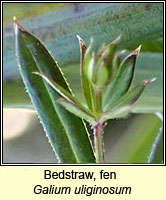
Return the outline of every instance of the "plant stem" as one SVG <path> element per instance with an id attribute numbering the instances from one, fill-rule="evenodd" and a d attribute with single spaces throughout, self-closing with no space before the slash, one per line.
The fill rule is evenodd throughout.
<path id="1" fill-rule="evenodd" d="M 96 163 L 105 163 L 104 152 L 104 148 L 103 133 L 104 123 L 102 123 L 98 122 L 94 127 L 94 139 L 95 151 Z M 96 117 L 96 122 L 99 116 L 102 112 L 102 89 L 97 87 L 95 88 L 94 89 L 94 113 Z"/>
<path id="2" fill-rule="evenodd" d="M 105 159 L 104 152 L 105 154 L 104 146 L 103 135 L 104 131 L 103 133 L 103 127 L 104 129 L 103 123 L 98 123 L 98 125 L 97 123 L 95 127 L 94 125 L 94 135 L 95 151 L 96 163 L 105 163 Z"/>

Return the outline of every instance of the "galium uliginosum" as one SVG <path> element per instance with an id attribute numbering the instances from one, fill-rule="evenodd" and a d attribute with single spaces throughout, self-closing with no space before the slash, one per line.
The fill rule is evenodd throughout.
<path id="1" fill-rule="evenodd" d="M 123 118 L 131 112 L 133 105 L 137 100 L 140 96 L 147 85 L 153 81 L 154 79 L 145 80 L 136 86 L 130 89 L 130 86 L 132 82 L 137 58 L 140 51 L 140 46 L 135 50 L 123 60 L 121 62 L 121 53 L 116 52 L 120 39 L 119 37 L 111 43 L 106 46 L 102 47 L 96 54 L 93 51 L 92 44 L 87 48 L 83 39 L 77 36 L 79 41 L 80 47 L 80 72 L 83 92 L 86 100 L 86 106 L 78 99 L 58 85 L 52 80 L 44 74 L 36 72 L 39 75 L 59 93 L 63 97 L 58 100 L 58 103 L 65 107 L 69 111 L 73 113 L 79 117 L 85 120 L 91 124 L 94 130 L 94 149 L 95 153 L 96 163 L 105 163 L 104 152 L 103 131 L 106 121 L 110 119 L 119 118 Z"/>

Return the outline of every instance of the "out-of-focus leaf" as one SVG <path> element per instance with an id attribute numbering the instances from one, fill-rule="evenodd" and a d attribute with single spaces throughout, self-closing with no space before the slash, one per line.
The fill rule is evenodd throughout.
<path id="1" fill-rule="evenodd" d="M 128 90 L 132 82 L 135 69 L 136 58 L 137 58 L 140 48 L 139 48 L 136 50 L 126 58 L 125 58 L 120 65 L 119 70 L 118 70 L 115 78 L 112 83 L 108 86 L 106 93 L 104 97 L 103 107 L 104 111 L 105 111 L 113 107 L 117 102 Z"/>
<path id="2" fill-rule="evenodd" d="M 3 29 L 4 37 L 3 53 L 4 57 L 3 61 L 4 65 L 4 71 L 3 76 L 5 81 L 18 78 L 19 74 L 17 70 L 16 57 L 15 59 L 14 48 L 14 36 L 11 12 L 16 16 L 25 27 L 40 38 L 44 42 L 58 62 L 60 66 L 62 66 L 74 63 L 79 62 L 79 47 L 75 37 L 78 33 L 83 38 L 88 45 L 89 41 L 89 38 L 93 36 L 96 49 L 100 47 L 103 43 L 108 44 L 121 34 L 121 38 L 120 49 L 128 48 L 149 42 L 152 43 L 162 40 L 163 34 L 163 3 L 158 3 L 94 3 L 69 3 L 61 4 L 55 3 L 38 5 L 38 3 L 29 4 L 27 6 L 23 3 L 15 4 L 17 3 L 3 4 L 4 8 L 4 21 L 5 21 Z M 151 52 L 151 45 L 146 51 Z M 11 10 L 7 10 L 7 5 L 9 5 Z M 18 10 L 22 5 L 23 9 Z"/>
<path id="3" fill-rule="evenodd" d="M 162 53 L 163 51 L 163 41 L 153 41 L 155 42 L 151 41 L 150 42 L 144 43 L 141 45 L 141 52 L 149 52 L 158 53 Z M 132 50 L 136 48 L 136 46 L 128 48 L 128 50 Z"/>
<path id="4" fill-rule="evenodd" d="M 154 151 L 154 145 L 156 148 L 156 158 L 157 152 L 160 148 L 159 154 L 161 159 L 161 153 L 163 150 L 160 142 L 156 143 L 158 137 L 160 133 L 160 129 L 162 125 L 162 121 L 154 115 L 150 114 L 141 114 L 139 115 L 132 115 L 130 118 L 116 121 L 114 120 L 110 121 L 110 126 L 107 126 L 105 132 L 106 154 L 108 164 L 109 163 L 154 163 L 159 162 L 157 163 L 162 163 L 162 159 L 155 160 L 155 159 L 150 161 L 149 158 Z M 160 140 L 162 137 L 160 134 Z"/>
<path id="5" fill-rule="evenodd" d="M 54 90 L 41 79 L 41 77 L 35 75 L 31 72 L 41 72 L 46 74 L 59 84 L 65 89 L 69 91 L 68 85 L 66 83 L 59 68 L 56 63 L 41 42 L 36 38 L 29 33 L 15 21 L 16 43 L 16 48 L 17 56 L 19 61 L 20 71 L 23 79 L 32 101 L 39 115 L 41 121 L 52 146 L 56 153 L 60 162 L 67 163 L 94 163 L 94 158 L 93 153 L 89 138 L 84 125 L 82 121 L 78 118 L 64 109 L 64 108 L 56 103 L 56 100 L 60 97 L 58 93 Z"/>
<path id="6" fill-rule="evenodd" d="M 5 108 L 7 104 L 9 105 L 13 105 L 13 108 L 18 106 L 18 105 L 22 106 L 23 105 L 27 105 L 27 104 L 31 105 L 30 99 L 27 92 L 26 93 L 25 87 L 21 79 L 20 79 L 13 81 L 9 81 L 3 84 L 3 101 Z"/>
<path id="7" fill-rule="evenodd" d="M 148 159 L 148 163 L 162 163 L 164 162 L 163 157 L 164 159 L 163 154 L 164 156 L 163 150 L 164 152 L 163 141 L 164 136 L 163 133 L 163 129 L 161 128 L 158 133 L 158 135 L 157 135 L 154 143 L 151 150 L 151 154 L 150 154 Z"/>
<path id="8" fill-rule="evenodd" d="M 30 164 L 30 163 L 34 164 L 41 163 L 39 164 L 57 163 L 58 161 L 48 142 L 48 138 L 44 135 L 43 128 L 39 122 L 39 120 L 36 114 L 36 112 L 23 109 L 3 109 L 3 163 L 5 164 L 9 163 L 12 164 L 21 164 L 26 163 Z"/>

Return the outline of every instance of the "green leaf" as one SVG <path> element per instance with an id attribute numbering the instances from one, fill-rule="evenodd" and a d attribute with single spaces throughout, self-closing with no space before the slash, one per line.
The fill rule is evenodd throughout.
<path id="1" fill-rule="evenodd" d="M 92 57 L 91 56 L 92 40 L 91 43 L 89 47 L 88 48 L 85 53 L 84 58 L 83 66 L 81 68 L 81 82 L 82 86 L 85 99 L 90 111 L 93 111 L 94 109 L 94 98 L 93 100 L 94 93 L 92 85 L 90 78 L 92 78 L 93 73 L 92 75 L 94 64 L 94 58 Z"/>
<path id="2" fill-rule="evenodd" d="M 92 124 L 94 124 L 95 123 L 94 116 L 82 109 L 76 104 L 75 103 L 62 98 L 61 98 L 57 100 L 57 102 L 70 112 L 79 117 L 86 120 L 87 121 Z"/>
<path id="3" fill-rule="evenodd" d="M 155 77 L 157 79 L 151 84 L 149 84 L 135 104 L 133 109 L 132 112 L 139 113 L 150 113 L 163 112 L 163 59 L 162 54 L 152 54 L 144 53 L 139 55 L 139 59 L 138 60 L 137 65 L 133 82 L 133 86 L 138 84 L 143 80 L 144 80 Z M 155 55 L 155 60 L 154 58 Z"/>
<path id="4" fill-rule="evenodd" d="M 15 107 L 22 107 L 22 105 L 30 105 L 32 108 L 32 105 L 29 98 L 28 93 L 26 93 L 25 89 L 25 85 L 23 83 L 21 79 L 17 79 L 19 80 L 9 81 L 3 84 L 3 106 L 5 107 L 7 105 L 13 105 L 13 109 Z"/>
<path id="5" fill-rule="evenodd" d="M 108 86 L 104 99 L 103 108 L 104 106 L 104 111 L 105 111 L 113 107 L 116 102 L 127 92 L 130 86 L 133 79 L 134 72 L 135 68 L 136 59 L 139 53 L 140 49 L 140 47 L 133 52 L 126 58 L 124 60 L 120 65 L 119 69 L 117 72 L 117 74 L 113 82 Z"/>
<path id="6" fill-rule="evenodd" d="M 84 94 L 84 96 L 86 100 L 86 102 L 88 106 L 90 111 L 93 111 L 94 107 L 93 96 L 93 92 L 94 94 L 92 86 L 90 82 L 86 76 L 84 74 L 82 77 L 82 83 Z"/>
<path id="7" fill-rule="evenodd" d="M 86 45 L 83 39 L 78 35 L 77 34 L 78 41 L 79 39 L 80 51 L 80 76 L 82 76 L 83 68 L 84 64 L 84 60 L 85 54 L 87 47 L 86 49 Z"/>
<path id="8" fill-rule="evenodd" d="M 158 132 L 158 133 L 155 139 L 154 143 L 152 147 L 151 152 L 148 158 L 148 163 L 163 163 L 163 154 L 164 146 L 163 148 L 164 140 L 163 142 L 164 137 L 163 133 L 163 129 L 161 128 Z"/>
<path id="9" fill-rule="evenodd" d="M 15 21 L 16 44 L 16 48 L 17 56 L 19 63 L 19 67 L 22 77 L 32 101 L 34 106 L 37 111 L 50 142 L 58 157 L 60 162 L 65 163 L 94 163 L 94 158 L 91 144 L 83 122 L 78 118 L 64 109 L 64 108 L 55 102 L 60 97 L 58 93 L 42 80 L 41 77 L 35 75 L 31 72 L 41 72 L 46 74 L 55 81 L 59 84 L 65 89 L 69 91 L 68 85 L 66 83 L 59 68 L 42 43 L 36 38 L 29 33 Z"/>
<path id="10" fill-rule="evenodd" d="M 141 52 L 149 52 L 158 53 L 162 53 L 163 51 L 163 41 L 148 41 L 150 42 L 143 43 L 141 46 Z M 136 48 L 136 46 L 128 48 L 128 50 L 132 50 Z"/>
<path id="11" fill-rule="evenodd" d="M 120 106 L 122 107 L 117 107 L 113 109 L 103 113 L 100 117 L 99 120 L 100 122 L 104 122 L 110 119 L 118 119 L 127 117 L 131 111 L 132 107 L 130 106 L 122 106 L 124 107 Z"/>
<path id="12" fill-rule="evenodd" d="M 155 80 L 154 78 L 152 79 L 146 80 L 141 82 L 141 83 L 130 90 L 121 98 L 120 97 L 119 101 L 114 105 L 118 107 L 120 106 L 123 106 L 129 104 L 127 105 L 131 105 L 135 103 L 141 95 L 148 84 Z"/>
<path id="13" fill-rule="evenodd" d="M 34 74 L 36 74 L 42 77 L 51 87 L 55 90 L 63 97 L 68 101 L 69 101 L 77 105 L 78 107 L 86 112 L 87 112 L 89 111 L 85 109 L 87 108 L 84 108 L 81 104 L 71 93 L 67 91 L 55 82 L 47 77 L 45 74 L 37 72 L 34 72 Z"/>
<path id="14" fill-rule="evenodd" d="M 162 155 L 163 149 L 160 142 L 155 142 L 164 137 L 160 135 L 161 133 L 162 122 L 156 115 L 152 114 L 137 114 L 135 115 L 131 115 L 131 117 L 127 119 L 121 119 L 117 121 L 112 119 L 107 127 L 106 125 L 105 134 L 105 141 L 107 162 L 110 163 L 154 163 L 159 162 L 157 163 L 162 163 L 162 159 L 154 160 L 149 161 L 152 154 L 157 156 L 157 152 L 160 154 L 161 159 Z"/>

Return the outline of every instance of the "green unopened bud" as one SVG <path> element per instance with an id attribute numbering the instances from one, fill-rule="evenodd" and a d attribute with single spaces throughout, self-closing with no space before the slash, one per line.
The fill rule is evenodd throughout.
<path id="1" fill-rule="evenodd" d="M 95 61 L 94 54 L 89 58 L 91 59 L 87 58 L 89 59 L 85 61 L 84 72 L 89 81 L 92 82 L 93 77 L 95 68 Z"/>
<path id="2" fill-rule="evenodd" d="M 88 53 L 84 61 L 84 67 L 83 69 L 84 73 L 90 82 L 94 85 L 100 87 L 102 87 L 106 85 L 109 79 L 109 75 L 108 70 L 102 58 L 96 63 L 95 61 L 95 57 L 94 52 L 92 55 L 88 55 Z"/>
<path id="3" fill-rule="evenodd" d="M 115 60 L 116 54 L 116 50 L 118 45 L 120 41 L 120 35 L 119 37 L 109 44 L 104 47 L 100 49 L 96 56 L 97 60 L 102 59 L 107 69 L 108 74 L 109 78 L 109 81 L 107 83 L 112 81 L 113 77 L 115 74 L 117 66 L 114 65 L 118 64 L 114 62 Z"/>
<path id="4" fill-rule="evenodd" d="M 107 85 L 107 84 L 109 80 L 109 74 L 108 69 L 104 62 L 102 58 L 95 64 L 95 68 L 93 76 L 93 84 L 99 87 L 103 87 L 103 86 Z"/>
<path id="5" fill-rule="evenodd" d="M 95 55 L 91 53 L 92 45 L 92 39 L 90 45 L 86 51 L 85 53 L 84 62 L 83 71 L 85 75 L 92 84 L 98 87 L 103 87 L 109 84 L 112 79 L 112 76 L 115 74 L 117 66 L 112 66 L 118 64 L 114 62 L 115 54 L 117 47 L 117 46 L 119 43 L 120 37 L 118 37 L 118 38 L 108 45 L 101 48 L 96 55 Z"/>

